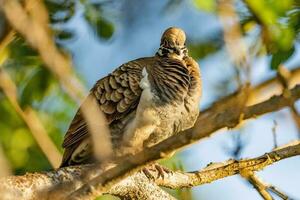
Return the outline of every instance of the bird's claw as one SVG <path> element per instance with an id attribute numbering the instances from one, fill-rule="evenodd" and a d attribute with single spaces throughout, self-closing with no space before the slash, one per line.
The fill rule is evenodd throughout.
<path id="1" fill-rule="evenodd" d="M 148 179 L 153 181 L 154 179 L 155 181 L 155 177 L 154 177 L 152 172 L 150 171 L 157 171 L 157 175 L 156 179 L 160 179 L 159 178 L 163 179 L 165 178 L 165 174 L 172 174 L 173 172 L 167 168 L 158 164 L 154 164 L 149 166 L 148 166 L 143 169 L 142 170 L 145 175 Z"/>
<path id="2" fill-rule="evenodd" d="M 154 181 L 155 179 L 155 178 L 150 171 L 150 169 L 149 169 L 146 167 L 142 169 L 142 171 L 147 178 L 151 181 Z"/>

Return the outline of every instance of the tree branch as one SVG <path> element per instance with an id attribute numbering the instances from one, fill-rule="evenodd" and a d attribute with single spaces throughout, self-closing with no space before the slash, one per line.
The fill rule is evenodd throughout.
<path id="1" fill-rule="evenodd" d="M 187 173 L 178 171 L 170 172 L 164 174 L 164 177 L 158 176 L 160 172 L 156 170 L 150 170 L 151 174 L 154 178 L 153 182 L 149 182 L 149 180 L 142 172 L 138 172 L 114 185 L 106 192 L 127 199 L 158 199 L 174 199 L 162 190 L 156 190 L 157 185 L 174 189 L 186 187 L 191 187 L 213 182 L 213 181 L 248 171 L 252 172 L 261 170 L 274 163 L 287 158 L 300 155 L 300 142 L 298 142 L 272 151 L 256 158 L 240 160 L 230 160 L 220 163 L 214 163 L 201 170 Z M 27 174 L 23 176 L 13 176 L 0 179 L 0 191 L 4 199 L 55 199 L 64 198 L 66 194 L 81 186 L 86 180 L 81 178 L 85 177 L 86 172 L 94 168 L 94 165 L 85 165 L 83 166 L 63 168 L 55 171 L 40 173 Z M 59 192 L 56 191 L 49 196 L 49 191 L 50 191 L 57 187 L 62 187 Z M 161 196 L 154 196 L 152 191 L 162 191 L 157 195 Z M 97 197 L 93 195 L 88 198 Z M 69 183 L 73 184 L 71 188 Z"/>

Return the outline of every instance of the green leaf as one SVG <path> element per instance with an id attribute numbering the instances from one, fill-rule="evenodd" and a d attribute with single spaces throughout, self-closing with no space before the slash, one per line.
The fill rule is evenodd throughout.
<path id="1" fill-rule="evenodd" d="M 278 69 L 278 66 L 288 60 L 293 54 L 295 50 L 294 45 L 292 48 L 287 51 L 279 51 L 276 53 L 272 55 L 271 62 L 271 69 L 276 70 Z"/>
<path id="2" fill-rule="evenodd" d="M 269 53 L 278 52 L 280 51 L 285 52 L 289 50 L 292 46 L 294 42 L 295 38 L 295 31 L 289 23 L 289 14 L 293 8 L 293 0 L 278 1 L 270 0 L 244 0 L 250 12 L 253 16 L 253 18 L 262 29 L 263 40 L 266 46 Z"/>
<path id="3" fill-rule="evenodd" d="M 50 0 L 48 0 L 44 2 L 49 12 L 50 18 L 50 22 L 53 23 L 62 23 L 66 22 L 73 17 L 73 16 L 75 12 L 75 2 L 71 0 L 63 0 L 63 2 L 57 2 Z"/>
<path id="4" fill-rule="evenodd" d="M 96 26 L 96 32 L 98 36 L 98 37 L 106 39 L 112 38 L 110 37 L 113 35 L 114 31 L 114 26 L 109 22 L 104 19 L 101 18 L 97 21 Z"/>
<path id="5" fill-rule="evenodd" d="M 214 0 L 193 0 L 193 2 L 196 8 L 209 12 L 213 12 L 216 11 L 216 1 Z"/>
<path id="6" fill-rule="evenodd" d="M 35 102 L 38 101 L 38 102 L 42 100 L 48 91 L 49 88 L 51 84 L 52 78 L 52 77 L 48 70 L 44 67 L 41 66 L 36 69 L 34 69 L 33 74 L 32 72 L 31 77 L 28 77 L 27 83 L 22 83 L 26 85 L 25 86 L 21 92 L 20 101 L 21 106 L 27 105 L 31 105 Z"/>
<path id="7" fill-rule="evenodd" d="M 85 18 L 87 21 L 99 38 L 105 39 L 109 39 L 113 34 L 114 32 L 114 28 L 113 24 L 101 16 L 101 10 L 100 8 L 96 8 L 95 6 L 90 4 L 86 4 L 85 7 L 85 15 L 84 13 Z"/>
<path id="8" fill-rule="evenodd" d="M 218 51 L 221 47 L 223 43 L 219 40 L 217 39 L 214 41 L 208 41 L 204 43 L 194 43 L 188 44 L 189 53 L 191 56 L 192 57 L 197 60 L 205 57 Z"/>
<path id="9" fill-rule="evenodd" d="M 55 32 L 56 38 L 58 38 L 60 40 L 69 40 L 73 38 L 74 38 L 74 33 L 68 30 L 65 30 L 61 31 Z"/>

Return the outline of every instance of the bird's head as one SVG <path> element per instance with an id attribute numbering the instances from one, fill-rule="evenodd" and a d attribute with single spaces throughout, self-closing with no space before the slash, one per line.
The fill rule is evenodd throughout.
<path id="1" fill-rule="evenodd" d="M 182 29 L 175 27 L 171 27 L 167 29 L 166 29 L 161 38 L 160 48 L 158 49 L 157 54 L 158 56 L 174 58 L 182 60 L 183 58 L 187 56 L 188 52 L 186 47 L 185 44 L 186 38 L 185 33 Z"/>

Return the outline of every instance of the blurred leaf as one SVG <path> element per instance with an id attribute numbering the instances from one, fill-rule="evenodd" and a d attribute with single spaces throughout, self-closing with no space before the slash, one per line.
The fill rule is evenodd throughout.
<path id="1" fill-rule="evenodd" d="M 216 11 L 216 0 L 193 0 L 193 2 L 196 8 L 209 12 L 213 12 Z"/>
<path id="2" fill-rule="evenodd" d="M 188 44 L 189 53 L 191 56 L 192 57 L 197 60 L 205 57 L 216 52 L 221 49 L 222 44 L 220 41 L 216 40 L 215 42 L 211 41 L 204 43 L 192 43 Z"/>
<path id="3" fill-rule="evenodd" d="M 90 26 L 91 26 L 99 38 L 108 39 L 112 36 L 114 32 L 114 28 L 113 24 L 105 19 L 101 16 L 101 6 L 99 9 L 97 6 L 97 8 L 91 4 L 87 4 L 86 2 L 85 7 L 85 15 L 84 13 L 85 18 Z"/>
<path id="4" fill-rule="evenodd" d="M 114 26 L 109 22 L 104 19 L 101 18 L 97 21 L 96 26 L 96 31 L 98 35 L 98 37 L 99 37 L 107 39 L 111 37 L 113 35 L 114 31 Z"/>
<path id="5" fill-rule="evenodd" d="M 16 169 L 16 174 L 23 174 L 27 172 L 32 172 L 44 170 L 49 170 L 51 169 L 51 165 L 49 163 L 47 159 L 40 149 L 37 145 L 37 144 L 32 145 L 34 146 L 30 146 L 27 150 L 28 158 L 26 163 L 21 167 Z"/>
<path id="6" fill-rule="evenodd" d="M 33 49 L 27 45 L 27 44 L 24 40 L 24 39 L 18 36 L 17 36 L 15 40 L 14 40 L 10 43 L 9 47 L 11 50 L 11 56 L 15 58 L 21 57 L 24 56 L 33 56 L 37 55 L 37 52 Z"/>
<path id="7" fill-rule="evenodd" d="M 53 23 L 64 23 L 68 21 L 68 20 L 72 18 L 75 12 L 75 2 L 72 0 L 55 1 L 51 0 L 48 0 L 44 2 L 49 12 L 50 18 L 50 22 Z"/>
<path id="8" fill-rule="evenodd" d="M 297 33 L 299 34 L 300 30 L 300 8 L 298 8 L 291 10 L 291 11 L 289 15 L 289 22 L 290 26 L 294 28 Z"/>
<path id="9" fill-rule="evenodd" d="M 7 59 L 9 55 L 9 51 L 8 48 L 4 48 L 1 52 L 0 50 L 0 69 L 3 64 Z"/>
<path id="10" fill-rule="evenodd" d="M 22 166 L 24 166 L 28 159 L 28 155 L 27 151 L 15 149 L 16 148 L 11 148 L 8 153 L 8 155 L 10 159 L 10 160 L 15 167 L 18 168 Z"/>
<path id="11" fill-rule="evenodd" d="M 74 33 L 72 31 L 66 30 L 61 30 L 63 31 L 59 31 L 55 32 L 56 37 L 60 40 L 69 40 L 73 38 L 74 38 Z"/>
<path id="12" fill-rule="evenodd" d="M 19 128 L 13 132 L 13 135 L 11 141 L 11 146 L 12 146 L 17 149 L 24 150 L 28 148 L 34 144 L 34 142 L 30 132 L 29 133 L 28 129 L 23 128 Z"/>
<path id="13" fill-rule="evenodd" d="M 37 52 L 33 49 L 29 47 L 27 43 L 22 38 L 18 37 L 10 43 L 8 47 L 9 49 L 10 55 L 8 60 L 8 64 L 14 68 L 21 67 L 34 66 L 38 65 L 42 63 L 38 56 L 37 57 Z"/>
<path id="14" fill-rule="evenodd" d="M 295 50 L 294 46 L 293 48 L 289 49 L 291 50 L 285 51 L 279 51 L 276 53 L 272 55 L 271 62 L 271 69 L 277 70 L 278 66 L 288 60 L 293 54 Z"/>
<path id="15" fill-rule="evenodd" d="M 50 86 L 51 85 L 52 77 L 48 70 L 44 67 L 38 67 L 38 68 L 34 70 L 30 78 L 29 77 L 27 83 L 22 83 L 25 84 L 25 85 L 21 93 L 20 100 L 21 107 L 22 106 L 27 105 L 37 101 L 41 101 L 47 93 Z"/>
<path id="16" fill-rule="evenodd" d="M 245 0 L 246 3 L 252 15 L 254 20 L 261 26 L 262 30 L 262 37 L 265 44 L 267 48 L 268 52 L 272 53 L 280 51 L 288 51 L 292 46 L 294 42 L 295 38 L 295 31 L 288 22 L 288 14 L 293 8 L 293 0 L 277 1 L 279 0 L 267 0 L 263 1 L 259 0 Z"/>
<path id="17" fill-rule="evenodd" d="M 254 16 L 252 15 L 246 14 L 239 12 L 240 18 L 240 24 L 243 34 L 244 34 L 252 30 L 257 24 L 255 21 Z"/>

